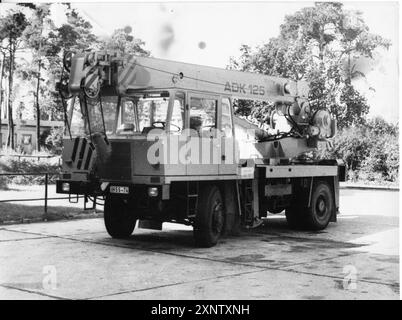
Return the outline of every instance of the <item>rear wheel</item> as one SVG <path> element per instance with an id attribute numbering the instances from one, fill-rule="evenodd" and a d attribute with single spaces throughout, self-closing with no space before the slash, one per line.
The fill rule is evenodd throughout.
<path id="1" fill-rule="evenodd" d="M 137 219 L 131 206 L 128 200 L 119 197 L 108 195 L 105 200 L 104 211 L 104 221 L 106 229 L 109 235 L 114 238 L 126 238 L 130 236 L 134 230 Z"/>
<path id="2" fill-rule="evenodd" d="M 201 189 L 200 192 L 198 202 L 198 208 L 194 224 L 194 238 L 197 246 L 204 247 L 211 247 L 216 245 L 224 229 L 225 215 L 222 197 L 218 187 L 214 186 L 209 186 Z"/>
<path id="3" fill-rule="evenodd" d="M 326 181 L 318 181 L 314 184 L 311 199 L 310 207 L 298 206 L 301 202 L 296 200 L 294 204 L 290 208 L 286 210 L 286 216 L 288 223 L 291 228 L 299 229 L 320 230 L 325 229 L 327 226 L 335 209 L 334 202 L 334 196 L 332 190 Z"/>

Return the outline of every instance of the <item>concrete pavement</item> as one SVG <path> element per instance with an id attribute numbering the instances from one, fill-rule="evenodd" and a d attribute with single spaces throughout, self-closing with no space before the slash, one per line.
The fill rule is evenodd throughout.
<path id="1" fill-rule="evenodd" d="M 126 240 L 111 239 L 105 232 L 102 219 L 94 219 L 13 225 L 0 227 L 0 298 L 5 299 L 399 299 L 398 192 L 383 191 L 341 190 L 341 213 L 338 217 L 338 223 L 331 223 L 326 230 L 316 233 L 289 230 L 283 215 L 269 216 L 264 225 L 254 230 L 245 230 L 240 237 L 226 237 L 213 249 L 194 248 L 191 228 L 179 225 L 165 224 L 163 231 L 136 229 L 132 237 Z"/>

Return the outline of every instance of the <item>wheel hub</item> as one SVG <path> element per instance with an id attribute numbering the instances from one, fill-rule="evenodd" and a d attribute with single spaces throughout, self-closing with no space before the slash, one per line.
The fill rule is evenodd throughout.
<path id="1" fill-rule="evenodd" d="M 323 197 L 324 196 L 319 196 L 317 200 L 316 208 L 317 210 L 317 214 L 321 217 L 325 215 L 327 208 L 325 200 Z"/>

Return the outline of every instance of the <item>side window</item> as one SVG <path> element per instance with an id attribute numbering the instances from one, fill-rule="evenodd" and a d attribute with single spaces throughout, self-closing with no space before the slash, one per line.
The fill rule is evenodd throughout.
<path id="1" fill-rule="evenodd" d="M 230 102 L 228 98 L 223 98 L 222 101 L 221 106 L 222 110 L 221 127 L 223 134 L 224 132 L 225 137 L 232 137 L 233 135 L 232 121 L 232 117 L 230 105 Z"/>
<path id="2" fill-rule="evenodd" d="M 135 106 L 133 101 L 129 100 L 123 100 L 121 103 L 121 122 L 119 127 L 118 128 L 119 131 L 133 131 L 138 130 L 136 127 L 136 119 Z"/>
<path id="3" fill-rule="evenodd" d="M 176 93 L 173 106 L 172 117 L 170 123 L 170 132 L 174 133 L 182 131 L 184 126 L 184 117 L 185 113 L 184 108 L 185 102 L 183 93 Z"/>
<path id="4" fill-rule="evenodd" d="M 203 136 L 205 137 L 210 136 L 214 132 L 214 128 L 217 128 L 217 100 L 213 99 L 208 99 L 195 97 L 191 97 L 190 102 L 190 129 L 197 131 L 199 136 Z"/>

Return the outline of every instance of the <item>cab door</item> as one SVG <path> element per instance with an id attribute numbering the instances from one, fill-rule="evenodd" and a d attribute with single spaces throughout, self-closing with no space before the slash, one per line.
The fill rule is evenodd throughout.
<path id="1" fill-rule="evenodd" d="M 220 106 L 219 119 L 219 131 L 221 139 L 221 157 L 219 167 L 219 174 L 222 175 L 232 174 L 236 174 L 237 170 L 238 158 L 238 145 L 237 147 L 234 134 L 233 115 L 233 110 L 230 99 L 226 97 L 222 97 Z"/>
<path id="2" fill-rule="evenodd" d="M 219 171 L 219 164 L 221 153 L 220 147 L 221 141 L 217 136 L 218 122 L 218 110 L 219 96 L 189 93 L 187 102 L 188 110 L 188 124 L 189 134 L 187 142 L 187 161 L 187 175 L 218 175 Z"/>

